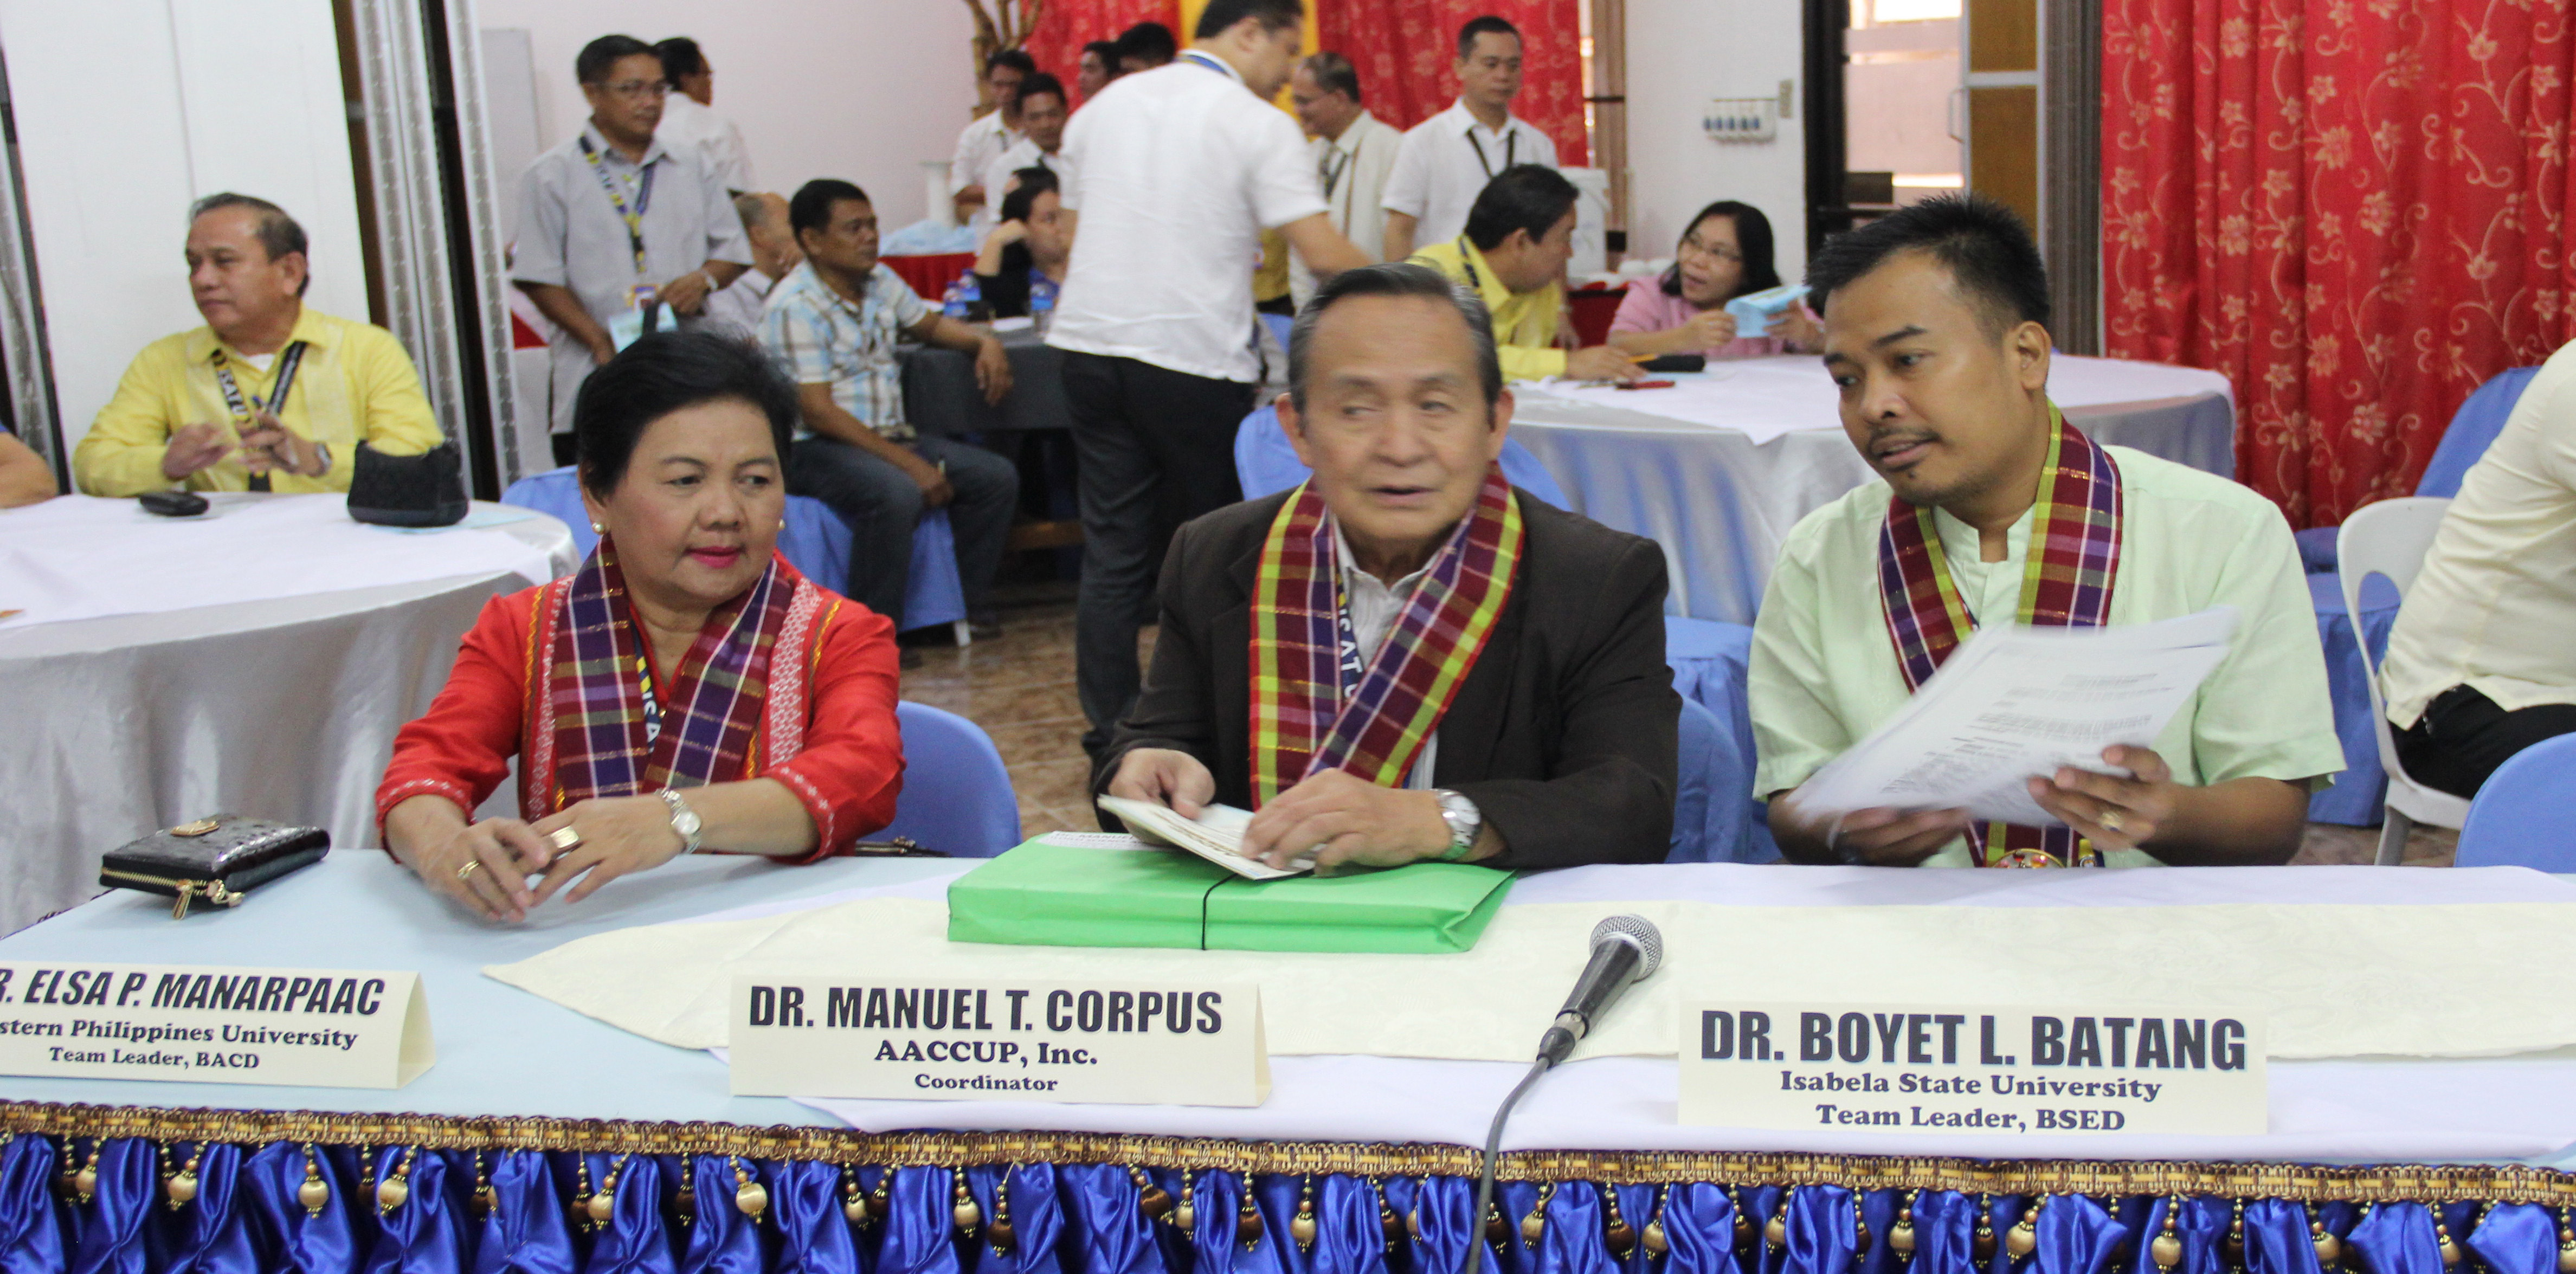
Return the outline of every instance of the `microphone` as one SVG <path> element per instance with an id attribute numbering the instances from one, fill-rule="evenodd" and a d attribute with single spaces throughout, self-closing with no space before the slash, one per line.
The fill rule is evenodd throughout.
<path id="1" fill-rule="evenodd" d="M 1562 1062 L 1629 985 L 1653 974 L 1660 966 L 1662 954 L 1659 930 L 1649 921 L 1635 914 L 1603 918 L 1591 933 L 1591 957 L 1559 1014 L 1543 1036 L 1534 1065 L 1498 1107 L 1491 1122 L 1480 1165 L 1474 1218 L 1484 1218 L 1491 1208 L 1501 1137 L 1508 1115 L 1541 1075 Z M 1482 1274 L 1483 1243 L 1469 1243 L 1459 1274 Z"/>
<path id="2" fill-rule="evenodd" d="M 1539 1044 L 1538 1061 L 1547 1068 L 1562 1063 L 1603 1014 L 1632 983 L 1650 976 L 1659 968 L 1662 955 L 1659 930 L 1649 921 L 1635 914 L 1605 917 L 1590 934 L 1590 959 L 1561 1010 Z"/>

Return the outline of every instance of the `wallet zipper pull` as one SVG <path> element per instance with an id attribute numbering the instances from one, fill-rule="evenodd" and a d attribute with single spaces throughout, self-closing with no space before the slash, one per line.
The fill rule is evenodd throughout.
<path id="1" fill-rule="evenodd" d="M 173 920 L 184 919 L 188 913 L 200 883 L 193 881 L 183 880 L 176 883 L 176 894 L 172 911 Z"/>

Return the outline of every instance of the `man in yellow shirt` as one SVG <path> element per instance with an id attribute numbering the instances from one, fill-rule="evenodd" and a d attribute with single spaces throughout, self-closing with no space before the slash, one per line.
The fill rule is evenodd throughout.
<path id="1" fill-rule="evenodd" d="M 185 250 L 193 297 L 208 326 L 156 340 L 139 353 L 73 453 L 74 482 L 91 496 L 129 496 L 178 485 L 201 491 L 346 492 L 360 441 L 389 454 L 419 454 L 443 441 L 411 361 L 397 340 L 382 328 L 309 310 L 300 299 L 310 277 L 306 235 L 292 218 L 268 201 L 225 192 L 195 204 Z"/>
<path id="2" fill-rule="evenodd" d="M 1642 375 L 1626 356 L 1606 345 L 1569 351 L 1556 347 L 1561 317 L 1566 305 L 1562 280 L 1576 223 L 1577 189 L 1552 167 L 1521 163 L 1498 173 L 1475 199 L 1463 232 L 1455 239 L 1426 246 L 1412 253 L 1410 262 L 1431 267 L 1475 292 L 1490 312 L 1506 378 L 1514 381 L 1559 377 L 1583 380 L 1634 381 Z"/>

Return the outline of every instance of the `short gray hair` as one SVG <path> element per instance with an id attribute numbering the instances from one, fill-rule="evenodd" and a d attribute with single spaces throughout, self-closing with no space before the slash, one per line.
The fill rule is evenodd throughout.
<path id="1" fill-rule="evenodd" d="M 1407 263 L 1382 263 L 1345 270 L 1327 280 L 1294 319 L 1288 344 L 1289 391 L 1292 403 L 1302 412 L 1306 406 L 1312 339 L 1325 312 L 1342 301 L 1361 296 L 1434 298 L 1451 305 L 1465 324 L 1476 355 L 1480 385 L 1489 408 L 1498 402 L 1504 384 L 1488 309 L 1474 293 L 1429 267 Z"/>
<path id="2" fill-rule="evenodd" d="M 1363 101 L 1359 78 L 1355 67 L 1347 57 L 1339 53 L 1327 50 L 1316 53 L 1303 60 L 1302 67 L 1311 76 L 1319 90 L 1327 93 L 1338 92 L 1344 94 L 1356 105 Z"/>

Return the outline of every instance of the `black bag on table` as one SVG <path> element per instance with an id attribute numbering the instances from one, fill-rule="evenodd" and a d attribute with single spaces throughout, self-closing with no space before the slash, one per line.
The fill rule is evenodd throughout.
<path id="1" fill-rule="evenodd" d="M 379 451 L 364 441 L 357 446 L 347 506 L 350 517 L 359 522 L 402 527 L 435 527 L 453 525 L 464 518 L 470 505 L 461 476 L 461 455 L 455 443 L 449 440 L 418 455 L 392 455 Z"/>

